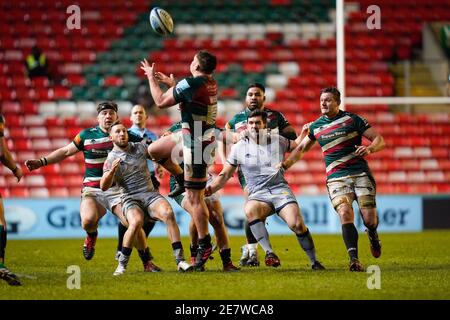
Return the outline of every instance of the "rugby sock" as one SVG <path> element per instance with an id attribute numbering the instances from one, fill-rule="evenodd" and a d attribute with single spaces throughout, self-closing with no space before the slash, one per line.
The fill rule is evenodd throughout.
<path id="1" fill-rule="evenodd" d="M 225 249 L 220 250 L 220 254 L 222 261 L 222 262 L 224 266 L 230 263 L 231 261 L 231 249 L 229 248 Z"/>
<path id="2" fill-rule="evenodd" d="M 245 232 L 247 241 L 247 244 L 257 244 L 258 242 L 254 236 L 250 228 L 249 224 L 247 220 L 245 220 L 244 223 Z"/>
<path id="3" fill-rule="evenodd" d="M 211 246 L 211 237 L 209 233 L 203 238 L 198 240 L 199 244 L 200 245 L 198 246 L 203 248 Z"/>
<path id="4" fill-rule="evenodd" d="M 153 229 L 156 223 L 155 222 L 150 220 L 146 220 L 145 222 L 144 220 L 144 224 L 143 227 L 142 227 L 146 235 L 146 237 L 148 237 L 150 233 Z"/>
<path id="5" fill-rule="evenodd" d="M 353 223 L 342 224 L 342 233 L 343 237 L 350 259 L 358 259 L 358 233 L 356 228 Z"/>
<path id="6" fill-rule="evenodd" d="M 127 229 L 123 224 L 119 222 L 118 225 L 118 240 L 117 251 L 121 251 L 122 250 L 123 240 L 125 233 L 127 230 Z"/>
<path id="7" fill-rule="evenodd" d="M 172 243 L 172 245 L 173 253 L 175 257 L 177 265 L 178 265 L 179 262 L 184 261 L 185 261 L 184 252 L 182 245 L 183 244 L 179 241 Z"/>
<path id="8" fill-rule="evenodd" d="M 265 253 L 269 252 L 273 252 L 269 239 L 269 235 L 266 228 L 264 224 L 261 220 L 257 219 L 249 223 L 250 228 L 253 234 L 263 249 Z"/>
<path id="9" fill-rule="evenodd" d="M 198 249 L 198 245 L 190 244 L 190 254 L 191 258 L 195 258 L 197 254 Z"/>
<path id="10" fill-rule="evenodd" d="M 93 232 L 86 232 L 88 236 L 92 238 L 93 237 L 97 237 L 98 235 L 98 231 L 97 230 Z"/>
<path id="11" fill-rule="evenodd" d="M 0 225 L 0 265 L 4 263 L 5 250 L 7 241 L 7 233 L 6 228 L 2 225 Z"/>
<path id="12" fill-rule="evenodd" d="M 132 248 L 124 247 L 122 247 L 122 253 L 119 258 L 119 264 L 125 267 L 125 269 L 128 264 L 132 250 Z"/>
<path id="13" fill-rule="evenodd" d="M 141 260 L 144 264 L 151 260 L 151 256 L 149 248 L 148 247 L 143 250 L 138 250 L 138 253 Z"/>
<path id="14" fill-rule="evenodd" d="M 301 234 L 297 234 L 297 239 L 300 245 L 307 255 L 312 265 L 316 260 L 316 255 L 314 243 L 311 235 L 309 231 L 309 228 L 305 233 Z"/>
<path id="15" fill-rule="evenodd" d="M 377 229 L 367 228 L 368 232 L 368 234 L 371 239 L 378 240 L 378 236 Z"/>
<path id="16" fill-rule="evenodd" d="M 377 220 L 375 224 L 371 225 L 366 225 L 368 224 L 364 223 L 367 229 L 368 234 L 369 238 L 376 240 L 378 240 L 378 235 L 377 231 L 378 223 L 378 218 L 375 220 Z"/>
<path id="17" fill-rule="evenodd" d="M 122 247 L 122 251 L 121 249 L 122 254 L 126 256 L 130 256 L 132 252 L 132 248 L 124 247 Z"/>

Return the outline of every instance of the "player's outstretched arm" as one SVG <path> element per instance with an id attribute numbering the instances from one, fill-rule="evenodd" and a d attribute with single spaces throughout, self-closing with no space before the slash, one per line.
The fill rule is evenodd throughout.
<path id="1" fill-rule="evenodd" d="M 159 85 L 155 71 L 155 63 L 152 63 L 151 66 L 145 58 L 144 61 L 141 61 L 141 68 L 147 76 L 149 83 L 150 90 L 155 103 L 159 108 L 167 108 L 172 106 L 177 103 L 173 95 L 173 91 L 174 87 L 170 87 L 166 92 L 163 92 Z"/>
<path id="2" fill-rule="evenodd" d="M 117 169 L 120 163 L 120 159 L 118 158 L 113 161 L 111 168 L 108 168 L 108 161 L 105 162 L 104 167 L 104 172 L 100 182 L 100 188 L 104 191 L 108 190 L 112 185 L 114 181 L 114 177 Z"/>
<path id="3" fill-rule="evenodd" d="M 292 151 L 288 158 L 286 159 L 277 166 L 279 168 L 283 168 L 284 170 L 288 170 L 293 164 L 302 158 L 303 154 L 307 152 L 314 145 L 315 141 L 311 140 L 308 136 L 305 136 L 302 141 L 298 144 L 297 145 L 297 140 L 292 142 L 291 143 L 291 151 Z"/>
<path id="4" fill-rule="evenodd" d="M 18 183 L 19 182 L 23 175 L 23 173 L 20 166 L 18 166 L 13 158 L 11 153 L 8 148 L 4 137 L 0 137 L 0 160 L 2 164 L 9 168 L 17 179 Z"/>
<path id="5" fill-rule="evenodd" d="M 71 156 L 80 151 L 72 141 L 71 143 L 50 153 L 50 154 L 39 159 L 35 159 L 25 160 L 25 164 L 29 171 L 35 170 L 47 165 L 57 163 L 65 159 L 70 156 Z"/>
<path id="6" fill-rule="evenodd" d="M 228 164 L 225 164 L 222 170 L 219 174 L 213 181 L 206 189 L 205 192 L 205 196 L 209 196 L 221 189 L 225 184 L 233 175 L 236 170 L 237 167 L 227 163 Z"/>
<path id="7" fill-rule="evenodd" d="M 296 134 L 295 130 L 292 125 L 289 125 L 284 128 L 283 129 L 279 134 L 287 139 L 291 140 L 295 140 L 297 138 L 297 134 Z"/>
<path id="8" fill-rule="evenodd" d="M 155 72 L 154 75 L 157 81 L 158 81 L 164 84 L 170 88 L 176 85 L 176 82 L 173 74 L 170 74 L 170 76 L 168 76 L 165 74 L 161 72 Z"/>

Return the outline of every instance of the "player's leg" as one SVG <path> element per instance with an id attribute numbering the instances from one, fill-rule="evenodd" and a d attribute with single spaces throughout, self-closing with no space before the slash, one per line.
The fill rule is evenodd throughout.
<path id="1" fill-rule="evenodd" d="M 347 179 L 327 183 L 328 190 L 332 204 L 340 219 L 342 230 L 342 234 L 345 245 L 346 246 L 350 261 L 349 266 L 350 271 L 364 271 L 364 268 L 358 258 L 358 232 L 354 224 L 354 212 L 352 206 L 352 204 L 355 199 L 355 195 L 351 186 L 352 182 Z"/>
<path id="2" fill-rule="evenodd" d="M 142 232 L 142 227 L 144 219 L 144 214 L 142 210 L 137 203 L 130 203 L 125 205 L 125 214 L 128 222 L 128 226 L 127 230 L 124 235 L 123 244 L 120 256 L 119 255 L 118 265 L 113 275 L 119 275 L 123 274 L 126 270 L 132 250 L 134 244 L 138 233 Z M 146 247 L 143 245 L 137 248 L 142 250 Z M 143 238 L 145 243 L 146 238 Z"/>
<path id="3" fill-rule="evenodd" d="M 83 255 L 86 260 L 91 260 L 94 255 L 95 251 L 95 247 L 97 239 L 98 234 L 97 229 L 100 218 L 106 213 L 106 209 L 101 205 L 97 201 L 95 194 L 91 194 L 83 192 L 81 201 L 80 206 L 80 212 L 81 222 L 82 228 L 86 231 L 87 235 L 83 245 Z"/>
<path id="4" fill-rule="evenodd" d="M 259 266 L 259 261 L 257 251 L 258 246 L 258 242 L 255 237 L 254 237 L 247 220 L 245 220 L 244 223 L 244 227 L 246 238 L 247 243 L 242 247 L 242 256 L 239 264 L 243 266 Z"/>
<path id="5" fill-rule="evenodd" d="M 4 263 L 5 255 L 5 250 L 7 242 L 7 227 L 6 220 L 4 214 L 4 209 L 2 197 L 0 195 L 0 279 L 5 280 L 9 285 L 14 286 L 20 286 L 21 284 L 19 278 L 6 267 Z"/>
<path id="6" fill-rule="evenodd" d="M 258 251 L 257 252 L 258 246 L 258 242 L 254 236 L 251 230 L 247 218 L 244 221 L 244 227 L 246 238 L 246 243 L 241 248 L 242 255 L 240 259 L 239 265 L 244 266 L 250 266 L 252 267 L 259 266 Z M 238 171 L 238 177 L 241 184 L 243 186 L 246 184 L 245 179 L 241 171 Z M 244 195 L 246 200 L 248 197 L 248 188 L 244 187 Z"/>
<path id="7" fill-rule="evenodd" d="M 376 258 L 380 257 L 381 253 L 381 242 L 378 235 L 377 231 L 378 223 L 379 219 L 378 218 L 376 206 L 376 186 L 375 182 L 373 178 L 369 176 L 356 177 L 355 186 L 357 200 L 360 210 L 362 217 L 368 236 L 370 244 L 370 248 L 372 255 Z"/>
<path id="8" fill-rule="evenodd" d="M 120 221 L 119 220 L 118 227 L 118 239 L 117 252 L 120 252 L 122 247 L 123 241 L 123 237 L 127 229 L 127 227 Z M 147 238 L 155 226 L 155 222 L 150 220 L 151 219 L 147 219 L 144 221 L 143 230 L 143 231 Z"/>
<path id="9" fill-rule="evenodd" d="M 3 201 L 1 197 L 0 198 L 0 268 L 4 267 L 5 250 L 7 242 L 7 227 L 6 220 L 4 214 L 4 210 Z"/>
<path id="10" fill-rule="evenodd" d="M 191 214 L 197 230 L 199 239 L 199 247 L 197 253 L 195 267 L 197 269 L 201 269 L 203 265 L 207 262 L 212 253 L 211 237 L 209 233 L 209 211 L 204 199 L 204 193 L 207 181 L 207 166 L 204 162 L 200 164 L 191 164 L 195 158 L 194 153 L 190 153 L 189 149 L 185 148 L 183 152 L 184 158 L 185 185 L 186 189 L 184 208 Z"/>
<path id="11" fill-rule="evenodd" d="M 290 229 L 294 232 L 301 247 L 305 252 L 309 259 L 313 270 L 320 270 L 325 269 L 317 259 L 315 247 L 313 239 L 307 227 L 301 214 L 300 208 L 296 202 L 292 202 L 285 205 L 278 213 L 280 217 L 284 220 Z"/>
<path id="12" fill-rule="evenodd" d="M 269 239 L 269 235 L 264 223 L 265 219 L 273 212 L 274 208 L 266 202 L 249 199 L 246 203 L 244 209 L 247 218 L 249 222 L 250 227 L 253 234 L 263 249 L 265 253 L 265 264 L 268 266 L 278 267 L 280 264 L 280 260 L 276 255 L 273 250 Z"/>
<path id="13" fill-rule="evenodd" d="M 189 225 L 190 246 L 190 262 L 193 266 L 195 264 L 195 260 L 197 255 L 198 247 L 198 234 L 193 219 L 191 219 Z"/>
<path id="14" fill-rule="evenodd" d="M 153 219 L 157 219 L 165 223 L 167 228 L 168 237 L 171 243 L 175 260 L 177 265 L 178 271 L 183 272 L 190 271 L 194 268 L 185 261 L 185 257 L 183 247 L 181 242 L 181 238 L 179 228 L 177 224 L 173 210 L 168 201 L 160 196 L 148 206 L 149 213 Z"/>
<path id="15" fill-rule="evenodd" d="M 139 256 L 143 264 L 144 272 L 158 272 L 163 270 L 152 262 L 153 257 L 148 246 L 147 237 L 145 230 L 145 224 L 147 219 L 144 218 L 144 226 L 137 233 L 135 242 L 134 246 L 137 248 Z"/>
<path id="16" fill-rule="evenodd" d="M 214 148 L 215 144 L 210 142 L 202 141 L 200 142 L 192 140 L 191 134 L 183 134 L 183 150 L 184 176 L 185 180 L 184 185 L 186 189 L 185 202 L 185 208 L 191 215 L 194 221 L 198 233 L 199 241 L 199 247 L 197 253 L 194 269 L 201 270 L 203 266 L 208 260 L 212 253 L 211 237 L 209 233 L 209 212 L 204 199 L 204 193 L 208 178 L 207 171 L 209 165 L 213 163 Z"/>
<path id="17" fill-rule="evenodd" d="M 98 194 L 97 200 L 103 207 L 111 212 L 119 219 L 118 228 L 118 244 L 116 254 L 114 259 L 118 261 L 122 249 L 123 239 L 128 227 L 128 222 L 123 213 L 122 209 L 121 194 L 118 188 L 114 187 L 109 189 L 106 191 Z"/>
<path id="18" fill-rule="evenodd" d="M 232 264 L 231 256 L 231 249 L 229 246 L 229 240 L 227 230 L 225 226 L 223 215 L 223 210 L 220 202 L 217 198 L 217 200 L 205 200 L 209 211 L 209 221 L 213 228 L 215 233 L 223 266 L 223 271 L 236 271 L 240 269 L 236 267 Z"/>
<path id="19" fill-rule="evenodd" d="M 191 215 L 191 218 L 189 223 L 189 227 L 190 249 L 190 264 L 194 266 L 198 248 L 198 234 L 195 225 Z M 188 210 L 186 210 L 185 205 L 185 199 L 184 194 L 182 194 L 178 196 L 174 198 L 174 199 L 180 207 L 184 209 L 188 214 L 190 214 Z M 172 189 L 172 185 L 171 183 L 171 187 Z"/>
<path id="20" fill-rule="evenodd" d="M 154 228 L 155 222 L 153 221 L 147 221 L 151 219 L 144 219 L 142 230 L 137 233 L 135 247 L 137 248 L 139 256 L 143 264 L 144 270 L 146 272 L 157 272 L 162 270 L 152 262 L 153 257 L 147 244 L 147 240 L 148 234 L 147 232 L 149 224 L 151 226 L 150 230 Z M 117 203 L 112 209 L 113 214 L 117 216 L 120 220 L 118 224 L 118 243 L 117 250 L 115 258 L 118 261 L 120 257 L 123 245 L 123 239 L 128 227 L 128 222 L 123 214 L 122 207 L 121 203 Z"/>
<path id="21" fill-rule="evenodd" d="M 185 208 L 192 216 L 198 235 L 198 247 L 195 266 L 200 269 L 208 260 L 212 253 L 212 248 L 211 237 L 209 233 L 208 222 L 209 224 L 209 212 L 204 200 L 204 187 L 207 181 L 198 183 L 190 181 L 186 181 L 186 195 L 185 197 L 186 201 Z"/>
<path id="22" fill-rule="evenodd" d="M 180 137 L 181 131 L 180 134 L 173 134 L 160 138 L 154 142 L 150 145 L 148 150 L 151 158 L 159 164 L 161 165 L 175 177 L 177 184 L 174 190 L 169 193 L 169 197 L 176 197 L 184 192 L 184 175 L 183 170 L 178 164 L 182 160 L 180 157 L 180 153 L 182 150 L 182 145 Z"/>

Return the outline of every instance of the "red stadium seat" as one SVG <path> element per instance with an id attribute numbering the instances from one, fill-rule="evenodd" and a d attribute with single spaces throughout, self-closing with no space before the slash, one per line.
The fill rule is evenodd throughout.
<path id="1" fill-rule="evenodd" d="M 47 188 L 43 187 L 39 187 L 37 188 L 29 188 L 29 197 L 34 198 L 48 198 L 50 195 L 49 191 Z"/>
<path id="2" fill-rule="evenodd" d="M 10 187 L 9 190 L 9 196 L 13 198 L 27 198 L 31 195 L 26 187 L 18 186 L 16 187 Z"/>
<path id="3" fill-rule="evenodd" d="M 61 198 L 69 197 L 70 195 L 69 189 L 64 187 L 59 187 L 57 188 L 50 188 L 48 189 L 50 198 L 51 197 L 63 197 Z M 78 192 L 79 194 L 79 191 Z"/>

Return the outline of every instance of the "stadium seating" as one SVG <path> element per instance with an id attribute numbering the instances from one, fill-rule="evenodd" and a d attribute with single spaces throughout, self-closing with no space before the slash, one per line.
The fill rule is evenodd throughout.
<path id="1" fill-rule="evenodd" d="M 84 0 L 77 1 L 83 8 L 82 30 L 67 30 L 65 8 L 70 2 L 44 0 L 33 2 L 19 0 L 0 3 L 0 23 L 2 31 L 0 38 L 0 108 L 6 119 L 8 144 L 19 162 L 34 158 L 69 143 L 81 129 L 95 124 L 95 100 L 110 99 L 119 102 L 121 117 L 127 117 L 132 105 L 130 101 L 140 83 L 145 80 L 138 64 L 144 57 L 157 62 L 158 70 L 181 77 L 189 74 L 189 63 L 198 48 L 210 50 L 218 56 L 217 80 L 220 88 L 220 106 L 218 123 L 222 124 L 242 107 L 241 101 L 248 83 L 261 82 L 267 86 L 267 106 L 282 111 L 298 132 L 302 125 L 318 117 L 317 102 L 320 88 L 336 84 L 334 0 L 305 1 L 285 0 L 259 1 L 257 10 L 253 1 L 153 1 L 152 6 L 158 5 L 167 9 L 176 23 L 175 34 L 164 39 L 153 33 L 148 24 L 149 5 L 139 1 L 113 2 L 101 0 L 95 2 Z M 448 114 L 412 114 L 391 112 L 387 105 L 364 106 L 348 106 L 348 110 L 362 114 L 385 138 L 388 149 L 370 156 L 370 165 L 377 180 L 379 193 L 450 193 L 450 123 Z M 390 1 L 378 1 L 383 11 L 383 32 L 372 30 L 369 34 L 366 25 L 368 0 L 359 0 L 349 7 L 346 31 L 346 49 L 347 96 L 392 96 L 395 89 L 394 78 L 388 67 L 388 60 L 410 59 L 421 44 L 421 22 L 426 21 L 450 20 L 449 1 Z M 17 184 L 5 167 L 0 172 L 0 188 L 4 197 L 55 197 L 78 196 L 84 168 L 82 155 L 78 154 L 61 163 L 38 170 Z M 316 146 L 288 172 L 287 177 L 296 192 L 306 194 L 325 193 L 325 174 L 321 150 Z M 25 75 L 23 61 L 34 44 L 40 45 L 50 62 L 53 79 L 39 78 L 30 81 Z M 157 117 L 151 124 L 154 131 L 163 132 L 173 121 L 167 114 Z M 242 194 L 237 181 L 233 180 L 225 187 L 224 194 Z M 168 180 L 167 174 L 162 182 L 161 192 L 167 193 Z"/>

